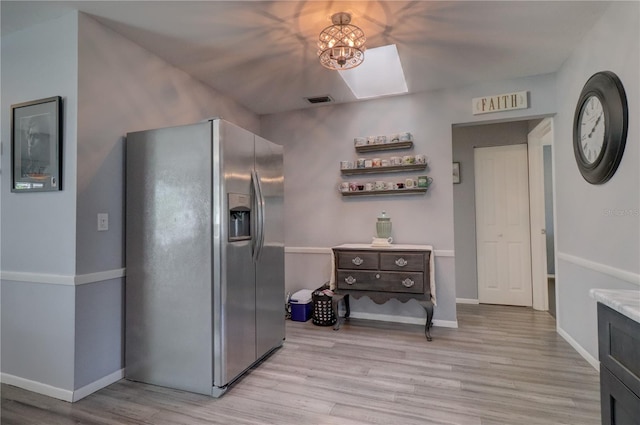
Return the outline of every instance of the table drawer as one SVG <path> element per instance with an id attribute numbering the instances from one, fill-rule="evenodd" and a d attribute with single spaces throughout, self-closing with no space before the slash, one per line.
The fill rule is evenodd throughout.
<path id="1" fill-rule="evenodd" d="M 348 252 L 337 252 L 337 259 L 336 264 L 338 269 L 346 269 L 375 270 L 379 268 L 378 258 L 378 254 L 374 252 L 365 252 L 352 251 Z"/>
<path id="2" fill-rule="evenodd" d="M 374 291 L 398 293 L 413 293 L 420 294 L 424 293 L 424 274 L 419 272 L 384 272 L 366 271 L 344 270 L 338 270 L 337 275 L 337 285 L 338 289 L 345 289 L 367 291 Z"/>
<path id="3" fill-rule="evenodd" d="M 384 270 L 413 271 L 423 271 L 425 266 L 425 254 L 421 253 L 408 253 L 397 252 L 393 253 L 380 253 L 380 269 Z"/>

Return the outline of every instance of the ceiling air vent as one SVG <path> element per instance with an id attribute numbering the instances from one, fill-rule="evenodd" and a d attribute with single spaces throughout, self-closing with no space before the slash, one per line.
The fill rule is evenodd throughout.
<path id="1" fill-rule="evenodd" d="M 330 96 L 326 95 L 322 96 L 312 97 L 305 98 L 309 103 L 314 104 L 326 103 L 333 102 L 333 100 Z"/>

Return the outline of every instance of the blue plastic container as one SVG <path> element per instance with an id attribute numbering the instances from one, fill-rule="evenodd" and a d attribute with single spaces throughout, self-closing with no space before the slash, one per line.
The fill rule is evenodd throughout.
<path id="1" fill-rule="evenodd" d="M 313 305 L 312 301 L 303 304 L 295 302 L 294 303 L 292 299 L 291 304 L 291 320 L 296 321 L 304 322 L 309 320 L 312 316 Z"/>
<path id="2" fill-rule="evenodd" d="M 291 314 L 291 320 L 303 322 L 308 321 L 312 316 L 313 308 L 312 295 L 312 290 L 303 289 L 298 291 L 294 293 L 290 300 Z"/>

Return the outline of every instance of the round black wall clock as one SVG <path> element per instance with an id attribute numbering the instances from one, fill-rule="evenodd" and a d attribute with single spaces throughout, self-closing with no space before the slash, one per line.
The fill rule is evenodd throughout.
<path id="1" fill-rule="evenodd" d="M 585 83 L 576 107 L 573 126 L 573 142 L 574 152 L 578 167 L 585 180 L 593 184 L 601 184 L 607 181 L 614 175 L 623 155 L 626 141 L 628 124 L 628 113 L 627 100 L 624 88 L 617 75 L 609 71 L 603 71 L 595 74 Z"/>

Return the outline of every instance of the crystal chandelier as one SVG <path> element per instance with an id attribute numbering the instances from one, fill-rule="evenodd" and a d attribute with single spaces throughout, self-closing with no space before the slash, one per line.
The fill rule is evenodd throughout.
<path id="1" fill-rule="evenodd" d="M 366 38 L 363 31 L 359 27 L 350 24 L 351 20 L 351 14 L 344 12 L 333 14 L 332 19 L 333 24 L 322 31 L 319 36 L 318 47 L 318 54 L 321 64 L 328 69 L 337 70 L 345 70 L 357 67 L 364 61 L 365 42 Z"/>

